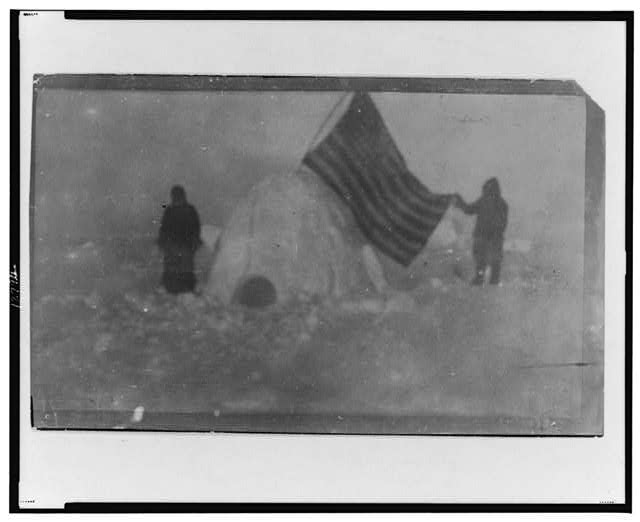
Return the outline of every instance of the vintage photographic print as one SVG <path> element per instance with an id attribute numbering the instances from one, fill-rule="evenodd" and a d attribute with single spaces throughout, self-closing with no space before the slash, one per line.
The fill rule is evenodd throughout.
<path id="1" fill-rule="evenodd" d="M 31 188 L 31 394 L 33 426 L 42 430 L 71 428 L 344 434 L 603 435 L 605 113 L 575 81 L 445 78 L 80 75 L 34 76 Z"/>

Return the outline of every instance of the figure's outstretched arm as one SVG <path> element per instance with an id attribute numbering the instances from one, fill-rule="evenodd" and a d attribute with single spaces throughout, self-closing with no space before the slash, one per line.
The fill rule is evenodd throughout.
<path id="1" fill-rule="evenodd" d="M 457 192 L 454 196 L 454 203 L 456 207 L 460 209 L 466 214 L 476 214 L 479 200 L 469 205 Z"/>

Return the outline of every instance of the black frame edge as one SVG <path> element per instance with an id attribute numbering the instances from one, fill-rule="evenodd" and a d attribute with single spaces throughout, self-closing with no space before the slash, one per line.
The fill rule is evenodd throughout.
<path id="1" fill-rule="evenodd" d="M 18 276 L 18 286 L 20 274 L 20 129 L 20 56 L 19 23 L 20 10 L 10 10 L 10 17 L 10 139 L 10 185 L 9 190 L 10 198 L 10 275 L 14 269 Z M 9 513 L 21 512 L 19 504 L 20 452 L 20 302 L 12 304 L 10 295 L 9 340 L 9 371 L 10 375 L 9 398 L 9 439 L 10 443 L 9 454 Z"/>
<path id="2" fill-rule="evenodd" d="M 625 127 L 625 237 L 626 262 L 625 285 L 625 495 L 624 512 L 632 513 L 632 444 L 633 416 L 632 411 L 633 389 L 632 381 L 633 371 L 632 313 L 633 307 L 632 285 L 633 259 L 633 186 L 634 108 L 634 14 L 630 13 L 626 21 L 626 78 L 625 111 L 626 116 Z"/>
<path id="3" fill-rule="evenodd" d="M 10 374 L 9 435 L 9 512 L 57 513 L 61 512 L 136 513 L 219 512 L 251 513 L 278 512 L 585 512 L 632 512 L 632 307 L 633 225 L 632 216 L 633 194 L 633 57 L 634 11 L 521 11 L 517 12 L 495 11 L 440 11 L 436 12 L 390 11 L 381 12 L 333 11 L 195 11 L 64 11 L 65 18 L 72 20 L 365 20 L 428 20 L 581 21 L 621 21 L 626 23 L 626 129 L 625 158 L 626 213 L 625 236 L 627 268 L 625 278 L 625 502 L 610 504 L 361 504 L 236 503 L 176 503 L 172 504 L 142 503 L 67 503 L 63 509 L 20 509 L 18 498 L 20 440 L 19 419 L 20 365 L 20 340 L 19 307 L 10 306 L 10 333 L 9 368 Z M 10 192 L 20 187 L 20 84 L 19 10 L 10 10 L 10 137 Z M 20 267 L 20 201 L 10 197 L 10 271 L 15 264 L 18 275 Z"/>
<path id="4" fill-rule="evenodd" d="M 536 11 L 532 10 L 512 11 L 470 11 L 458 10 L 426 11 L 404 10 L 366 11 L 344 10 L 340 11 L 330 10 L 259 10 L 253 11 L 231 10 L 201 10 L 197 11 L 177 10 L 155 11 L 149 10 L 64 10 L 65 19 L 74 20 L 167 20 L 177 21 L 200 20 L 251 20 L 284 21 L 316 20 L 323 21 L 362 21 L 457 21 L 547 21 L 624 21 L 632 11 Z"/>

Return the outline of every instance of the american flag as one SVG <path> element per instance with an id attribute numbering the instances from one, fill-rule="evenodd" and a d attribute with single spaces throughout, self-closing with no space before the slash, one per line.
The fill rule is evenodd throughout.
<path id="1" fill-rule="evenodd" d="M 326 137 L 305 155 L 303 162 L 329 185 L 349 207 L 361 231 L 372 245 L 402 265 L 407 266 L 422 250 L 450 204 L 452 196 L 432 193 L 409 171 L 404 160 L 373 101 L 367 93 L 355 93 L 346 111 Z"/>

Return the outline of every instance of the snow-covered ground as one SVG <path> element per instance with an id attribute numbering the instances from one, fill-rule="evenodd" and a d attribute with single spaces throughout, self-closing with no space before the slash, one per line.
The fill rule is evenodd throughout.
<path id="1" fill-rule="evenodd" d="M 288 430 L 331 432 L 369 431 L 499 433 L 573 433 L 582 429 L 578 421 L 583 407 L 582 290 L 570 277 L 532 262 L 531 244 L 516 245 L 505 254 L 503 284 L 498 287 L 470 288 L 471 264 L 466 246 L 432 251 L 427 263 L 407 274 L 407 280 L 383 293 L 326 300 L 303 296 L 291 303 L 257 311 L 223 306 L 200 295 L 169 296 L 159 288 L 161 260 L 152 239 L 93 241 L 46 251 L 36 244 L 32 310 L 32 395 L 36 427 L 120 427 L 135 428 Z M 198 256 L 199 280 L 205 280 L 212 253 L 205 247 Z M 602 360 L 594 361 L 601 376 Z"/>

